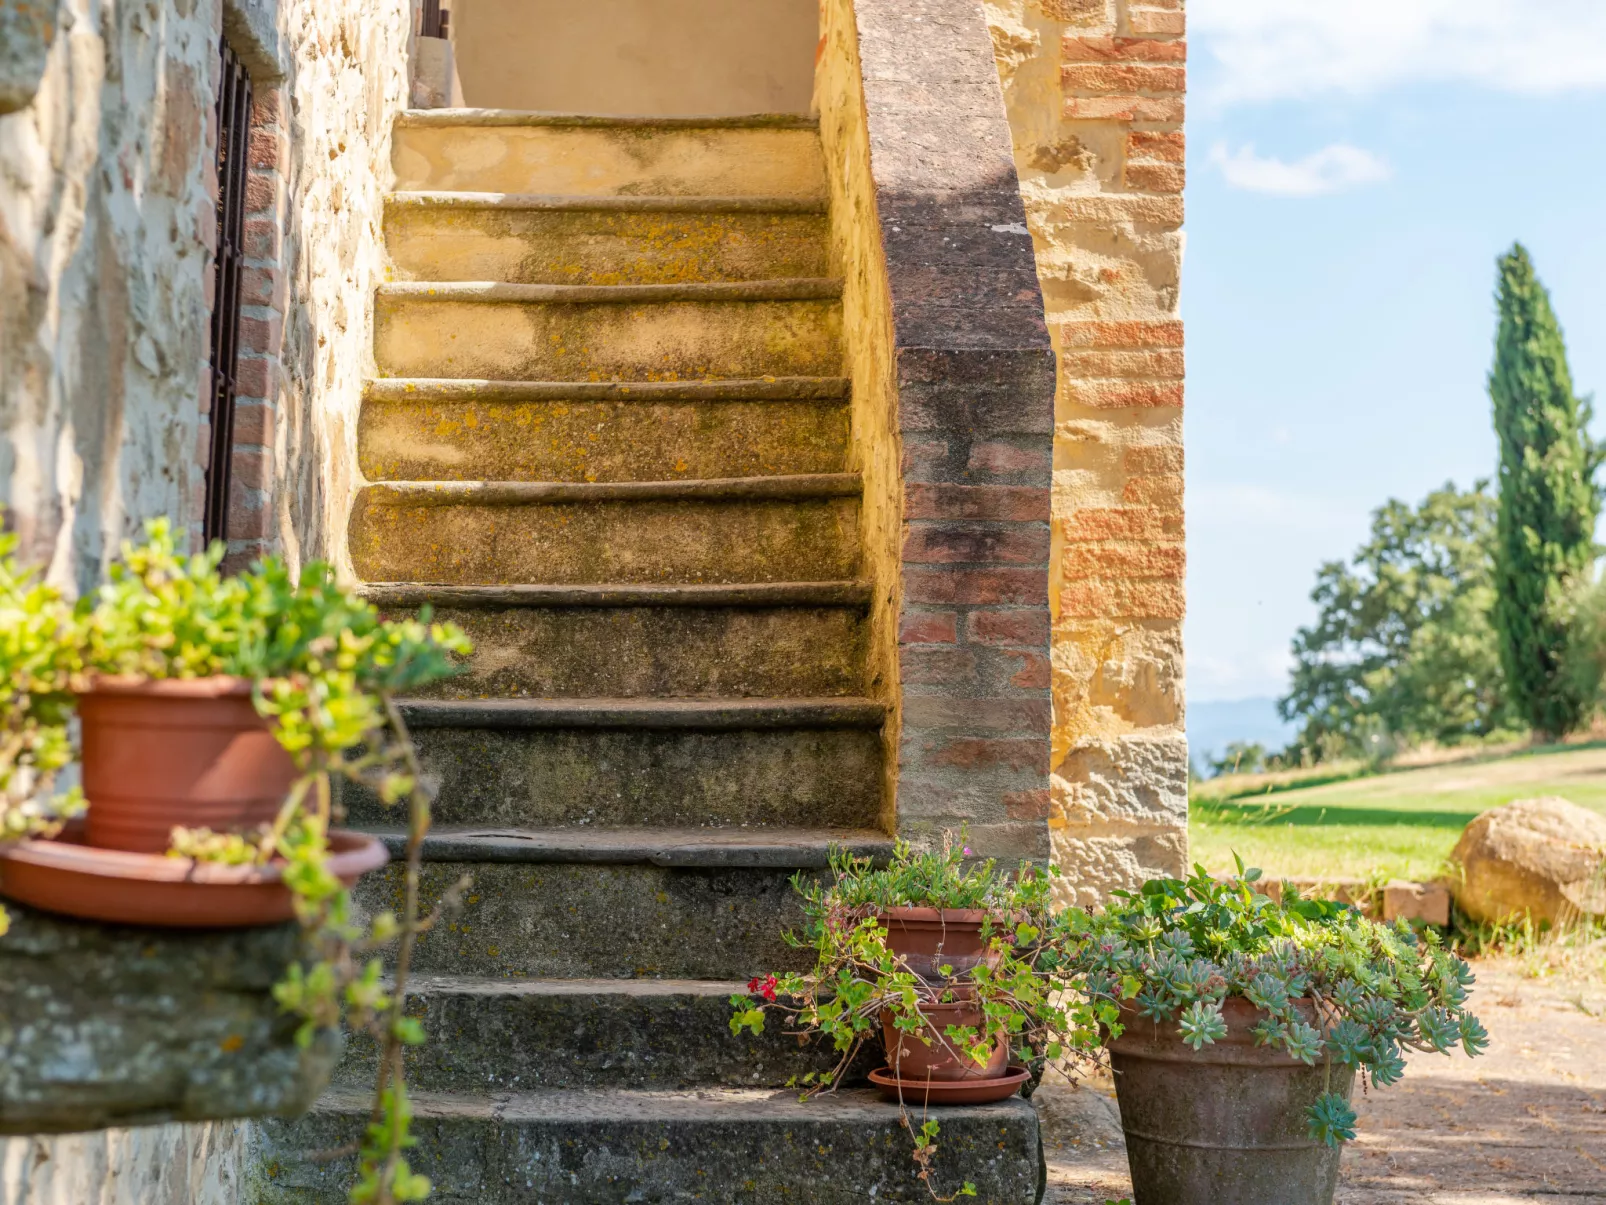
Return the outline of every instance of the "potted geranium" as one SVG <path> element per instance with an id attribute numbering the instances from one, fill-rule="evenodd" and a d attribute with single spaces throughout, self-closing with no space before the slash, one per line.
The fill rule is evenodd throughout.
<path id="1" fill-rule="evenodd" d="M 1302 898 L 1289 884 L 1278 901 L 1255 889 L 1262 872 L 1238 863 L 1238 879 L 1220 883 L 1198 867 L 1190 878 L 1149 880 L 1138 893 L 1116 892 L 1108 907 L 1091 915 L 1073 911 L 1064 953 L 1076 988 L 1103 1016 L 1137 1205 L 1265 1205 L 1270 1202 L 1330 1205 L 1337 1181 L 1341 1141 L 1353 1139 L 1355 1115 L 1348 1101 L 1357 1073 L 1381 1087 L 1400 1079 L 1407 1050 L 1482 1052 L 1489 1038 L 1466 1005 L 1473 977 L 1465 962 L 1443 947 L 1436 931 L 1377 923 L 1346 904 Z"/>
<path id="2" fill-rule="evenodd" d="M 830 1069 L 804 1077 L 805 1096 L 839 1086 L 865 1043 L 880 1044 L 887 1066 L 870 1074 L 871 1083 L 903 1106 L 1004 1100 L 1040 1074 L 1045 1064 L 1096 1045 L 1100 1034 L 1096 1012 L 1084 1001 L 1065 995 L 1063 947 L 1071 933 L 1052 908 L 1050 875 L 1026 863 L 1006 874 L 991 860 L 974 862 L 962 836 L 945 838 L 942 849 L 923 853 L 900 841 L 888 866 L 832 850 L 829 880 L 793 878 L 803 902 L 805 929 L 788 940 L 813 949 L 816 962 L 810 971 L 755 977 L 747 995 L 733 996 L 732 1032 L 763 1031 L 768 1013 L 778 1012 L 788 1031 L 828 1042 L 837 1059 Z M 930 1119 L 912 1130 L 920 1178 L 928 1183 L 938 1124 Z"/>
<path id="3" fill-rule="evenodd" d="M 899 841 L 889 864 L 877 869 L 871 860 L 832 850 L 830 880 L 794 878 L 803 900 L 804 932 L 788 940 L 814 948 L 815 964 L 811 971 L 757 977 L 746 996 L 733 996 L 732 1032 L 763 1030 L 766 1012 L 780 1010 L 792 1031 L 829 1040 L 840 1059 L 809 1085 L 812 1090 L 835 1085 L 866 1041 L 881 1042 L 888 1066 L 870 1077 L 888 1096 L 924 1102 L 995 1100 L 1010 1096 L 1047 1060 L 1097 1040 L 1096 1017 L 1074 1001 L 1061 1000 L 1060 923 L 1051 912 L 1050 878 L 1028 863 L 1009 875 L 989 860 L 968 865 L 962 835 L 927 853 Z"/>

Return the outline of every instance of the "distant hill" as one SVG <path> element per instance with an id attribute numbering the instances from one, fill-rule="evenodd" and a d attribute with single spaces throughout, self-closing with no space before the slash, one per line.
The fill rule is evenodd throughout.
<path id="1" fill-rule="evenodd" d="M 1232 741 L 1258 742 L 1271 750 L 1280 749 L 1290 742 L 1298 730 L 1298 725 L 1281 721 L 1276 710 L 1276 700 L 1272 697 L 1253 697 L 1243 699 L 1188 702 L 1186 723 L 1190 757 L 1202 773 L 1205 769 L 1208 758 L 1219 754 Z"/>

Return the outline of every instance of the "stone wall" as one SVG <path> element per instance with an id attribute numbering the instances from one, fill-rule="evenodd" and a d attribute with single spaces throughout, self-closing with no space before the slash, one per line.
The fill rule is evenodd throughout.
<path id="1" fill-rule="evenodd" d="M 985 0 L 1059 373 L 1054 461 L 1052 598 L 1054 728 L 1050 829 L 1056 861 L 1066 873 L 1068 896 L 1084 902 L 1157 873 L 1176 873 L 1186 865 L 1187 754 L 1183 728 L 1182 330 L 1177 311 L 1182 247 L 1184 0 Z"/>
<path id="2" fill-rule="evenodd" d="M 29 558 L 47 562 L 51 578 L 74 592 L 92 588 L 121 540 L 150 516 L 169 515 L 199 538 L 206 458 L 212 256 L 216 245 L 215 96 L 218 37 L 223 29 L 252 74 L 256 94 L 242 380 L 231 525 L 237 555 L 278 548 L 297 564 L 318 555 L 343 560 L 358 403 L 371 363 L 371 295 L 383 272 L 380 198 L 389 184 L 389 128 L 405 100 L 412 24 L 411 0 L 138 0 L 110 5 L 91 0 L 60 0 L 29 46 L 0 57 L 0 431 L 0 498 Z M 237 1194 L 240 1127 L 156 1126 L 61 1137 L 0 1139 L 0 1205 L 233 1205 Z"/>
<path id="3" fill-rule="evenodd" d="M 108 7 L 93 0 L 58 0 L 44 71 L 29 104 L 0 118 L 0 497 L 29 557 L 49 564 L 52 579 L 77 591 L 94 584 L 121 537 L 150 515 L 198 516 L 204 476 L 202 400 L 207 379 L 209 258 L 215 226 L 207 144 L 218 14 L 206 0 L 140 0 Z"/>
<path id="4" fill-rule="evenodd" d="M 866 480 L 864 538 L 879 590 L 873 617 L 876 671 L 897 709 L 887 732 L 899 834 L 928 842 L 964 823 L 977 853 L 1008 859 L 1046 857 L 1050 702 L 1048 669 L 1049 479 L 1052 428 L 1053 362 L 986 22 L 975 0 L 834 0 L 822 5 L 822 47 L 817 92 L 832 193 L 833 250 L 845 279 L 845 325 L 854 384 L 855 445 Z"/>
<path id="5" fill-rule="evenodd" d="M 412 0 L 279 0 L 287 69 L 271 133 L 262 128 L 260 144 L 253 142 L 254 165 L 276 156 L 283 178 L 282 281 L 264 289 L 259 328 L 264 355 L 277 349 L 283 372 L 267 393 L 273 400 L 271 454 L 262 455 L 257 504 L 272 511 L 259 530 L 267 546 L 281 550 L 295 567 L 313 558 L 331 560 L 350 577 L 345 530 L 356 476 L 356 428 L 364 381 L 373 370 L 372 297 L 387 270 L 382 237 L 383 197 L 391 185 L 390 142 L 394 118 L 407 104 L 413 23 Z"/>
<path id="6" fill-rule="evenodd" d="M 232 1122 L 197 1125 L 172 1124 L 131 1129 L 117 1129 L 47 1138 L 0 1139 L 0 1205 L 239 1205 L 244 1165 L 243 1127 Z"/>

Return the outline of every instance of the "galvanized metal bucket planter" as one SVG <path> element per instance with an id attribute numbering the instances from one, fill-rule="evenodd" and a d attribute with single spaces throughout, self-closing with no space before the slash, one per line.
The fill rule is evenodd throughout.
<path id="1" fill-rule="evenodd" d="M 1311 1068 L 1280 1050 L 1256 1045 L 1251 1030 L 1263 1014 L 1241 997 L 1224 1002 L 1228 1035 L 1196 1052 L 1183 1042 L 1175 1024 L 1142 1019 L 1133 1008 L 1123 1008 L 1124 1034 L 1109 1044 L 1136 1205 L 1331 1205 L 1337 1183 L 1341 1150 L 1309 1137 L 1305 1110 L 1329 1090 L 1328 1069 L 1322 1062 Z M 1330 1090 L 1348 1097 L 1353 1087 L 1354 1068 L 1333 1064 Z M 1317 1024 L 1313 1006 L 1303 1001 L 1300 1010 L 1307 1022 Z"/>

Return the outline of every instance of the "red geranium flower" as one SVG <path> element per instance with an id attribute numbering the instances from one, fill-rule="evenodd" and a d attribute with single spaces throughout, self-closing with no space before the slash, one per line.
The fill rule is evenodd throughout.
<path id="1" fill-rule="evenodd" d="M 748 992 L 761 994 L 765 1000 L 771 1002 L 775 1001 L 777 994 L 776 990 L 778 981 L 775 975 L 771 974 L 763 978 L 755 977 L 748 982 Z"/>

